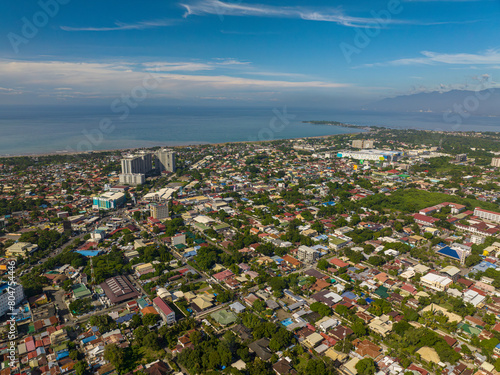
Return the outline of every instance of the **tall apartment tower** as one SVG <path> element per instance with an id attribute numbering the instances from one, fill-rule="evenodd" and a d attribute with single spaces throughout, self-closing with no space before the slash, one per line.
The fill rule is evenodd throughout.
<path id="1" fill-rule="evenodd" d="M 173 150 L 169 149 L 160 149 L 156 154 L 158 165 L 157 167 L 160 171 L 175 172 L 176 168 L 176 162 L 175 153 Z"/>
<path id="2" fill-rule="evenodd" d="M 500 158 L 493 158 L 491 164 L 491 166 L 496 167 L 500 167 Z"/>
<path id="3" fill-rule="evenodd" d="M 139 153 L 134 155 L 128 155 L 121 160 L 122 174 L 134 174 L 136 173 L 145 174 L 149 173 L 153 169 L 152 164 L 152 155 L 143 151 Z"/>
<path id="4" fill-rule="evenodd" d="M 128 155 L 124 157 L 121 161 L 121 172 L 122 172 L 119 176 L 120 183 L 128 184 L 133 185 L 138 185 L 144 183 L 146 175 L 152 174 L 153 168 L 153 159 L 152 154 L 144 151 L 140 151 L 139 153 L 132 155 Z"/>

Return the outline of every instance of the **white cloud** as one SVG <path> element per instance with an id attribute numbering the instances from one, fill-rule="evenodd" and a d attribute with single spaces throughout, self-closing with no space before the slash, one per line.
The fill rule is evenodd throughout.
<path id="1" fill-rule="evenodd" d="M 381 63 L 365 64 L 364 67 L 383 66 L 394 66 L 417 65 L 432 65 L 441 64 L 464 65 L 479 65 L 500 64 L 500 52 L 496 49 L 491 49 L 477 54 L 465 53 L 450 54 L 427 51 L 422 51 L 420 57 L 409 58 L 393 60 L 388 62 Z"/>
<path id="2" fill-rule="evenodd" d="M 194 2 L 181 4 L 186 10 L 184 17 L 192 15 L 217 15 L 221 17 L 226 16 L 251 16 L 264 17 L 287 18 L 294 18 L 312 21 L 332 22 L 346 26 L 353 27 L 374 26 L 378 24 L 376 19 L 372 18 L 355 17 L 346 15 L 340 8 L 330 8 L 326 10 L 320 11 L 303 7 L 281 7 L 257 4 L 229 3 L 218 0 L 199 0 Z M 396 21 L 392 20 L 386 23 L 395 23 Z"/>
<path id="3" fill-rule="evenodd" d="M 67 31 L 108 31 L 131 30 L 138 30 L 171 26 L 174 22 L 170 20 L 152 20 L 148 21 L 144 21 L 135 23 L 131 23 L 115 22 L 114 26 L 108 27 L 78 27 L 64 26 L 60 26 L 61 29 Z"/>
<path id="4" fill-rule="evenodd" d="M 41 62 L 0 60 L 0 81 L 7 87 L 23 87 L 25 92 L 37 93 L 37 95 L 74 96 L 111 97 L 129 93 L 133 90 L 142 87 L 144 79 L 148 77 L 155 77 L 159 84 L 155 89 L 149 92 L 148 96 L 172 97 L 229 96 L 235 93 L 255 93 L 259 91 L 318 90 L 333 90 L 352 87 L 350 84 L 315 80 L 281 80 L 275 77 L 270 79 L 253 79 L 221 74 L 208 75 L 189 74 L 188 70 L 196 71 L 210 69 L 213 65 L 201 63 L 170 63 L 166 62 L 158 63 L 159 69 L 155 69 L 155 63 L 147 63 L 136 65 L 125 63 L 81 63 L 54 61 Z M 183 69 L 186 73 L 175 73 Z"/>

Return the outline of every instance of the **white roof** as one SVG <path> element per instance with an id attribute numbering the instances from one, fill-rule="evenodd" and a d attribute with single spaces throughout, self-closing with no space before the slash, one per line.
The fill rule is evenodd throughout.
<path id="1" fill-rule="evenodd" d="M 453 282 L 450 278 L 438 275 L 431 273 L 426 274 L 428 275 L 422 276 L 421 280 L 422 279 L 423 279 L 431 283 L 438 283 L 442 285 L 447 285 L 452 283 Z"/>

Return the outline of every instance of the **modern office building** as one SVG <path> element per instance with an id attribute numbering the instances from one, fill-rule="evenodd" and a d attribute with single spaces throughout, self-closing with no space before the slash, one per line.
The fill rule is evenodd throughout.
<path id="1" fill-rule="evenodd" d="M 24 292 L 23 286 L 19 284 L 10 287 L 11 289 L 11 293 L 8 292 L 9 284 L 5 282 L 0 284 L 0 316 L 4 316 L 9 310 L 9 295 L 11 295 L 10 300 L 14 301 L 14 307 L 23 301 L 25 297 Z"/>
<path id="2" fill-rule="evenodd" d="M 157 169 L 161 172 L 165 171 L 170 172 L 175 172 L 176 168 L 176 160 L 175 153 L 173 150 L 169 149 L 160 149 L 156 154 L 156 165 Z"/>
<path id="3" fill-rule="evenodd" d="M 150 204 L 150 211 L 151 217 L 155 218 L 156 219 L 161 220 L 165 219 L 169 217 L 168 205 L 167 204 L 161 205 L 163 204 Z"/>
<path id="4" fill-rule="evenodd" d="M 104 210 L 115 209 L 121 206 L 125 203 L 125 194 L 117 192 L 106 192 L 98 196 L 93 197 L 93 204 L 92 208 L 95 210 Z"/>
<path id="5" fill-rule="evenodd" d="M 496 167 L 500 167 L 500 158 L 493 158 L 491 164 L 491 166 Z"/>

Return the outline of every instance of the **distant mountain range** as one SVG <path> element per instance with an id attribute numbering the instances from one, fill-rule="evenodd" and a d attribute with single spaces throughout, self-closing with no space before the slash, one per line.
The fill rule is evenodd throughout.
<path id="1" fill-rule="evenodd" d="M 432 92 L 398 96 L 381 100 L 366 106 L 362 109 L 369 110 L 387 112 L 429 112 L 442 113 L 452 111 L 457 113 L 456 106 L 462 106 L 464 112 L 469 112 L 474 115 L 491 116 L 500 116 L 500 89 L 490 89 L 481 91 L 453 90 L 446 92 Z"/>

